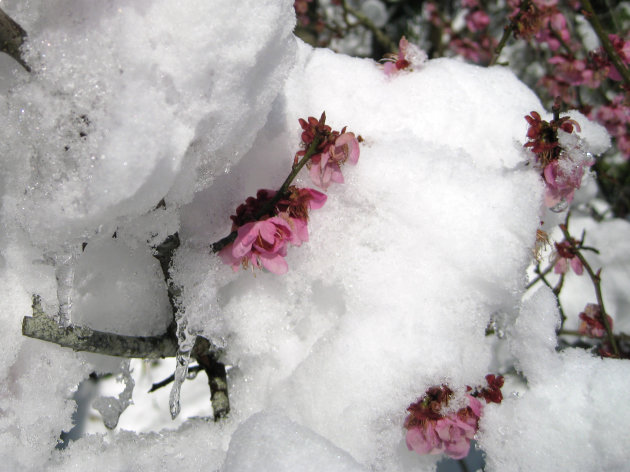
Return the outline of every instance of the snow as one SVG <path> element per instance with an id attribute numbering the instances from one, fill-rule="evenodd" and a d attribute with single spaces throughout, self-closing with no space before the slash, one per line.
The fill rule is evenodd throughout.
<path id="1" fill-rule="evenodd" d="M 430 61 L 423 67 L 388 78 L 375 62 L 311 48 L 292 37 L 293 13 L 291 1 L 189 2 L 184 6 L 167 1 L 107 2 L 89 8 L 77 0 L 67 0 L 53 7 L 44 2 L 3 2 L 3 8 L 30 32 L 29 58 L 37 74 L 6 73 L 14 64 L 1 61 L 2 74 L 12 82 L 0 94 L 0 134 L 2 207 L 0 317 L 4 320 L 0 360 L 0 457 L 9 470 L 225 470 L 307 470 L 360 471 L 434 470 L 439 456 L 421 457 L 407 450 L 402 426 L 407 407 L 433 385 L 447 383 L 456 391 L 482 383 L 486 374 L 514 366 L 519 373 L 506 382 L 504 404 L 485 407 L 478 439 L 490 470 L 618 470 L 623 467 L 629 369 L 623 361 L 601 360 L 574 349 L 556 353 L 557 306 L 548 289 L 524 294 L 539 220 L 555 221 L 542 207 L 544 187 L 523 146 L 527 129 L 524 115 L 543 108 L 534 93 L 505 68 L 482 68 L 447 59 Z M 169 323 L 166 289 L 152 248 L 177 230 L 183 243 L 173 260 L 172 277 L 183 289 L 182 305 L 188 333 L 201 333 L 224 351 L 232 410 L 224 421 L 190 417 L 175 429 L 162 429 L 164 420 L 146 421 L 154 406 L 121 415 L 120 426 L 134 428 L 126 414 L 141 417 L 136 430 L 87 435 L 53 452 L 60 431 L 70 429 L 75 388 L 92 370 L 120 372 L 110 361 L 20 337 L 20 319 L 30 313 L 31 295 L 40 294 L 47 314 L 58 310 L 54 256 L 76 250 L 72 322 L 124 334 L 160 334 Z M 310 242 L 289 250 L 287 275 L 231 270 L 208 247 L 229 232 L 234 208 L 260 188 L 278 188 L 288 173 L 300 138 L 297 119 L 325 112 L 333 129 L 345 127 L 363 137 L 359 165 L 344 167 L 345 184 L 329 187 L 326 205 L 309 216 Z M 610 141 L 605 131 L 577 113 L 570 115 L 580 123 L 584 152 L 603 153 Z M 593 231 L 593 244 L 609 245 L 628 234 L 627 222 L 612 221 Z M 629 304 L 621 282 L 612 282 L 606 292 L 616 324 Z M 600 261 L 616 280 L 627 280 L 627 263 L 612 264 L 613 252 L 602 251 Z M 502 338 L 484 334 L 492 321 Z M 299 185 L 310 186 L 306 171 L 298 179 Z"/>
<path id="2" fill-rule="evenodd" d="M 598 359 L 581 350 L 570 349 L 560 353 L 555 352 L 555 323 L 557 316 L 544 320 L 542 314 L 556 312 L 555 301 L 546 287 L 537 292 L 524 306 L 516 321 L 511 350 L 519 360 L 519 368 L 528 378 L 528 389 L 520 395 L 508 398 L 500 407 L 486 408 L 481 424 L 480 445 L 487 453 L 486 463 L 489 470 L 513 471 L 528 470 L 624 470 L 627 465 L 627 446 L 629 435 L 620 425 L 627 424 L 630 414 L 625 405 L 629 382 L 630 365 L 622 360 Z"/>

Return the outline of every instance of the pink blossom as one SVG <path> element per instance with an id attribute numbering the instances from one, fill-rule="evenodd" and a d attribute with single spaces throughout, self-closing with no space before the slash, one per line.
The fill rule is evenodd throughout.
<path id="1" fill-rule="evenodd" d="M 555 244 L 556 248 L 556 261 L 554 267 L 554 272 L 558 274 L 567 273 L 569 265 L 577 275 L 582 275 L 583 271 L 583 264 L 577 256 L 574 247 L 575 242 L 563 241 L 563 242 Z"/>
<path id="2" fill-rule="evenodd" d="M 487 28 L 490 22 L 490 19 L 487 13 L 481 10 L 476 10 L 469 13 L 466 17 L 466 24 L 469 30 L 473 32 L 483 31 Z"/>
<path id="3" fill-rule="evenodd" d="M 620 93 L 608 104 L 602 106 L 595 110 L 593 114 L 597 120 L 605 126 L 607 130 L 616 140 L 618 148 L 627 160 L 630 158 L 630 106 L 624 100 L 624 96 Z"/>
<path id="4" fill-rule="evenodd" d="M 579 317 L 581 321 L 578 330 L 581 334 L 592 337 L 599 338 L 604 337 L 607 333 L 604 325 L 600 306 L 597 304 L 592 304 L 590 303 L 586 305 L 584 312 L 580 313 Z M 612 332 L 613 325 L 613 321 L 610 316 L 606 315 L 609 327 Z"/>
<path id="5" fill-rule="evenodd" d="M 284 258 L 287 252 L 287 244 L 301 245 L 301 241 L 298 234 L 286 219 L 276 216 L 269 219 L 247 223 L 238 228 L 238 233 L 234 242 L 221 250 L 219 254 L 224 263 L 232 265 L 234 271 L 238 270 L 239 265 L 246 267 L 251 263 L 253 267 L 260 268 L 261 265 L 271 272 L 277 274 L 284 274 L 289 268 Z"/>
<path id="6" fill-rule="evenodd" d="M 536 39 L 540 42 L 546 42 L 551 50 L 554 51 L 558 50 L 561 46 L 562 42 L 567 43 L 570 41 L 570 33 L 567 28 L 567 23 L 564 15 L 553 6 L 547 6 L 546 19 L 544 23 L 545 27 L 540 30 L 536 35 Z"/>
<path id="7" fill-rule="evenodd" d="M 609 37 L 613 47 L 619 56 L 623 64 L 626 66 L 630 63 L 630 41 L 625 41 L 614 34 L 610 34 Z M 622 77 L 621 75 L 614 65 L 611 65 L 608 77 L 616 81 L 621 81 Z"/>
<path id="8" fill-rule="evenodd" d="M 399 42 L 399 50 L 396 56 L 391 54 L 385 57 L 384 71 L 387 76 L 392 76 L 402 70 L 412 70 L 412 67 L 416 66 L 421 66 L 427 59 L 426 53 L 416 46 L 408 42 L 404 35 Z"/>
<path id="9" fill-rule="evenodd" d="M 573 200 L 574 194 L 576 189 L 580 188 L 581 182 L 584 172 L 582 165 L 574 163 L 567 159 L 562 160 L 554 160 L 548 163 L 545 167 L 543 173 L 546 184 L 545 205 L 550 208 L 555 206 L 564 200 L 569 204 Z"/>
<path id="10" fill-rule="evenodd" d="M 478 422 L 481 415 L 482 407 L 481 403 L 474 397 L 467 395 L 468 406 L 447 414 L 436 420 L 427 420 L 407 429 L 406 442 L 409 450 L 413 450 L 419 454 L 435 454 L 444 453 L 454 459 L 460 459 L 466 457 L 470 448 L 470 442 L 473 438 L 478 428 Z"/>
<path id="11" fill-rule="evenodd" d="M 478 399 L 469 394 L 465 396 L 467 405 L 455 411 L 443 411 L 448 405 L 453 393 L 448 387 L 443 385 L 439 387 L 431 387 L 424 396 L 408 408 L 409 414 L 404 423 L 407 429 L 406 442 L 409 450 L 413 450 L 419 454 L 435 454 L 444 453 L 455 459 L 461 459 L 468 454 L 471 441 L 478 428 L 478 423 L 482 410 L 482 406 Z"/>
<path id="12" fill-rule="evenodd" d="M 332 182 L 343 183 L 344 179 L 340 166 L 347 162 L 354 165 L 358 162 L 359 154 L 359 144 L 357 139 L 353 133 L 344 133 L 337 137 L 332 146 L 329 147 L 327 151 L 314 155 L 309 162 L 311 178 L 316 185 L 322 188 L 327 189 Z"/>

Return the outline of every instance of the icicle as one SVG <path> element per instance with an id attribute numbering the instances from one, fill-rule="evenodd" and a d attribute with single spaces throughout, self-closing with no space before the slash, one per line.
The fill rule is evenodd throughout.
<path id="1" fill-rule="evenodd" d="M 169 398 L 169 406 L 172 419 L 175 419 L 178 415 L 181 409 L 180 402 L 180 394 L 181 386 L 186 378 L 186 376 L 188 369 L 188 365 L 190 361 L 191 350 L 185 351 L 178 350 L 176 358 L 176 366 L 174 375 L 174 379 Z"/>
<path id="2" fill-rule="evenodd" d="M 100 397 L 95 400 L 92 405 L 101 414 L 105 426 L 109 429 L 114 429 L 117 425 L 120 417 L 123 412 L 132 402 L 132 395 L 135 384 L 130 372 L 130 361 L 126 360 L 122 362 L 123 370 L 121 374 L 121 379 L 125 384 L 125 388 L 117 398 L 113 397 Z"/>
<path id="3" fill-rule="evenodd" d="M 192 350 L 196 339 L 196 335 L 191 335 L 187 330 L 187 320 L 180 310 L 175 315 L 177 326 L 177 336 L 179 348 L 176 357 L 176 366 L 174 375 L 174 379 L 169 398 L 169 407 L 172 419 L 176 418 L 181 410 L 180 403 L 180 393 L 181 387 L 186 378 Z"/>
<path id="4" fill-rule="evenodd" d="M 58 317 L 57 321 L 61 327 L 68 327 L 71 321 L 72 299 L 76 261 L 78 254 L 76 248 L 66 248 L 63 252 L 54 255 L 55 267 L 55 275 L 57 283 L 57 297 L 59 305 Z"/>

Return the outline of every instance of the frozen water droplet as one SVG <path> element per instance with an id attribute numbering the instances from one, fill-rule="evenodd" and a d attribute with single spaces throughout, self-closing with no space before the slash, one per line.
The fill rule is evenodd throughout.
<path id="1" fill-rule="evenodd" d="M 120 417 L 123 412 L 132 402 L 132 396 L 135 383 L 131 375 L 129 367 L 131 361 L 127 360 L 123 362 L 123 369 L 120 380 L 125 383 L 125 388 L 117 398 L 113 397 L 100 397 L 95 400 L 92 405 L 101 415 L 105 426 L 109 429 L 114 429 L 117 425 Z"/>
<path id="2" fill-rule="evenodd" d="M 558 213 L 560 213 L 564 211 L 568 208 L 569 204 L 566 200 L 566 199 L 563 198 L 559 203 L 549 209 L 552 211 Z"/>
<path id="3" fill-rule="evenodd" d="M 78 247 L 65 248 L 65 250 L 54 255 L 55 267 L 55 275 L 57 283 L 57 295 L 59 306 L 58 317 L 58 321 L 61 326 L 66 327 L 70 324 L 72 307 L 72 296 L 76 263 L 78 257 L 79 251 Z"/>

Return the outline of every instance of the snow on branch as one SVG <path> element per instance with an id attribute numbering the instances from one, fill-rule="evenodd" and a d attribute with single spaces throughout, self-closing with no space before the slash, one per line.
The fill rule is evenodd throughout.
<path id="1" fill-rule="evenodd" d="M 177 351 L 177 339 L 169 333 L 159 336 L 142 337 L 138 336 L 128 336 L 98 331 L 78 326 L 60 327 L 57 322 L 43 311 L 39 297 L 35 296 L 33 300 L 33 317 L 23 317 L 22 334 L 25 336 L 50 342 L 79 351 L 96 353 L 119 357 L 156 359 L 175 356 Z"/>

